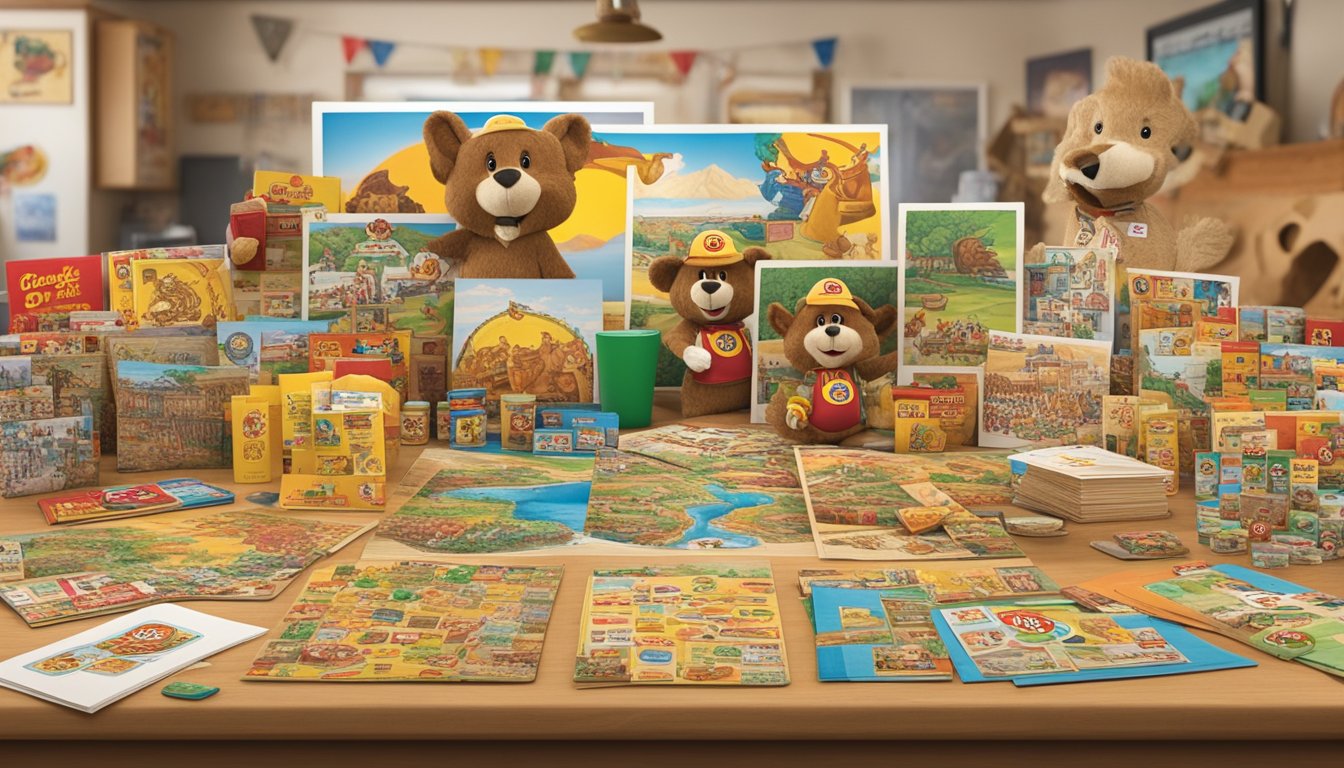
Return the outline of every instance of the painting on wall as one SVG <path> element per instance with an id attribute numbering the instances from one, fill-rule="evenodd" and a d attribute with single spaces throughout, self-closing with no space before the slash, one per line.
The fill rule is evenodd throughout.
<path id="1" fill-rule="evenodd" d="M 986 90 L 984 84 L 936 84 L 889 82 L 885 83 L 854 83 L 838 88 L 841 104 L 837 114 L 841 122 L 887 125 L 890 143 L 886 152 L 890 175 L 888 199 L 893 206 L 897 202 L 937 203 L 953 201 L 962 171 L 984 170 L 982 147 L 987 131 Z"/>
<path id="2" fill-rule="evenodd" d="M 1090 94 L 1092 90 L 1092 49 L 1085 48 L 1029 59 L 1026 63 L 1027 91 L 1027 108 L 1029 113 L 1054 118 L 1066 119 L 1073 104 Z"/>
<path id="3" fill-rule="evenodd" d="M 0 80 L 0 104 L 73 104 L 73 39 L 71 30 L 0 30 L 0 49 L 4 62 L 4 73 Z"/>
<path id="4" fill-rule="evenodd" d="M 1235 105 L 1264 99 L 1263 9 L 1261 0 L 1228 0 L 1147 29 L 1147 57 L 1172 78 L 1183 83 L 1182 100 L 1192 112 L 1210 107 L 1232 115 Z"/>

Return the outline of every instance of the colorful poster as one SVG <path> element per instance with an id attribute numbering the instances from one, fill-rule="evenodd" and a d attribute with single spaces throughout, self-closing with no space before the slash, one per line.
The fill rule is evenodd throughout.
<path id="1" fill-rule="evenodd" d="M 985 364 L 984 397 L 981 411 L 980 446 L 1012 448 L 1078 444 L 1098 445 L 1102 442 L 1102 398 L 1109 393 L 1110 342 L 1066 339 L 1056 337 L 990 332 L 988 354 Z"/>
<path id="2" fill-rule="evenodd" d="M 1222 392 L 1223 357 L 1221 344 L 1193 341 L 1193 329 L 1187 328 L 1141 330 L 1139 334 L 1139 348 L 1135 350 L 1141 397 L 1147 398 L 1184 412 L 1204 414 L 1209 410 L 1205 397 Z"/>
<path id="3" fill-rule="evenodd" d="M 1147 329 L 1174 328 L 1193 328 L 1198 318 L 1218 318 L 1223 311 L 1238 306 L 1240 277 L 1195 273 L 1171 272 L 1133 268 L 1127 269 L 1117 302 L 1115 350 L 1123 351 L 1137 349 L 1139 331 Z"/>
<path id="4" fill-rule="evenodd" d="M 887 258 L 890 246 L 884 126 L 732 125 L 662 125 L 621 128 L 598 127 L 594 152 L 635 161 L 628 275 L 630 287 L 629 327 L 668 331 L 680 321 L 667 299 L 648 279 L 648 264 L 664 255 L 684 256 L 695 235 L 710 228 L 728 232 L 739 251 L 752 246 L 765 248 L 774 260 L 877 260 Z M 685 365 L 662 349 L 656 383 L 660 386 L 680 386 Z"/>
<path id="5" fill-rule="evenodd" d="M 751 417 L 754 423 L 764 423 L 766 406 L 779 387 L 790 383 L 797 385 L 803 381 L 803 373 L 793 368 L 785 357 L 782 339 L 766 319 L 770 303 L 779 303 L 791 312 L 796 312 L 799 301 L 823 278 L 831 277 L 843 281 L 854 297 L 862 299 L 875 309 L 885 305 L 896 306 L 900 287 L 898 265 L 890 261 L 862 264 L 813 261 L 770 261 L 758 262 L 756 273 L 757 322 L 753 328 L 752 348 L 753 352 Z M 865 408 L 870 426 L 890 430 L 893 418 L 890 399 L 891 377 L 865 383 Z M 899 334 L 894 332 L 882 340 L 880 351 L 884 354 L 896 350 L 900 343 Z"/>
<path id="6" fill-rule="evenodd" d="M 108 308 L 121 313 L 124 325 L 129 330 L 134 330 L 139 324 L 135 309 L 135 283 L 133 279 L 133 262 L 144 259 L 227 259 L 227 250 L 225 245 L 207 245 L 155 248 L 107 252 L 103 254 L 107 261 L 108 291 Z"/>
<path id="7" fill-rule="evenodd" d="M 768 563 L 755 564 L 686 564 L 595 570 L 590 577 L 584 601 L 574 679 L 578 683 L 690 685 L 783 686 L 790 681 L 775 583 Z"/>
<path id="8" fill-rule="evenodd" d="M 1114 340 L 1115 291 L 1117 280 L 1115 263 L 1116 253 L 1114 248 L 1078 248 L 1044 247 L 1042 262 L 1024 264 L 1022 332 L 1031 334 L 1108 341 Z"/>
<path id="9" fill-rule="evenodd" d="M 486 388 L 488 401 L 496 404 L 502 394 L 520 393 L 535 394 L 540 402 L 594 402 L 596 333 L 603 329 L 600 282 L 591 280 L 486 280 L 458 279 L 453 310 L 453 348 L 451 381 L 454 388 Z"/>
<path id="10" fill-rule="evenodd" d="M 547 626 L 564 569 L 558 566 L 436 565 L 419 562 L 362 562 L 322 568 L 315 572 L 281 624 L 280 632 L 262 647 L 243 679 L 273 681 L 529 682 L 536 678 Z"/>
<path id="11" fill-rule="evenodd" d="M 447 216 L 406 215 L 326 214 L 316 210 L 305 215 L 303 222 L 303 271 L 302 318 L 332 322 L 334 332 L 410 331 L 415 336 L 445 335 L 451 331 L 454 266 L 427 250 L 428 242 L 457 229 Z"/>
<path id="12" fill-rule="evenodd" d="M 0 496 L 9 498 L 50 492 L 96 484 L 98 480 L 98 445 L 92 418 L 86 415 L 0 423 Z"/>
<path id="13" fill-rule="evenodd" d="M 536 102 L 399 102 L 377 103 L 315 103 L 313 125 L 313 166 L 316 173 L 340 178 L 344 197 L 343 212 L 382 215 L 401 213 L 446 214 L 444 186 L 434 178 L 423 138 L 423 124 L 432 111 L 447 110 L 456 113 L 472 131 L 481 128 L 489 118 L 502 113 L 519 117 L 530 127 L 539 129 L 551 118 L 570 112 L 584 115 L 592 125 L 609 126 L 652 124 L 652 103 Z M 603 281 L 604 329 L 625 328 L 627 292 L 625 261 L 628 213 L 626 167 L 633 165 L 648 167 L 650 160 L 628 148 L 594 143 L 588 164 L 575 175 L 577 206 L 569 218 L 549 233 L 577 277 Z"/>
<path id="14" fill-rule="evenodd" d="M 983 203 L 979 204 L 900 204 L 897 251 L 905 280 L 899 308 L 903 331 L 904 363 L 918 365 L 977 365 L 985 361 L 990 331 L 1019 332 L 1023 299 L 1023 205 L 1019 203 Z"/>
<path id="15" fill-rule="evenodd" d="M 0 76 L 0 105 L 13 104 L 72 104 L 74 99 L 73 78 L 75 64 L 73 60 L 73 33 L 68 30 L 0 30 L 0 59 L 5 62 L 4 74 Z"/>

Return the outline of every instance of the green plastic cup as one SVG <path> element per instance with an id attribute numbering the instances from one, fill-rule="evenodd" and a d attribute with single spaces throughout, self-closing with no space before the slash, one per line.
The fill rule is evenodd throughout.
<path id="1" fill-rule="evenodd" d="M 599 331 L 596 336 L 599 389 L 602 411 L 618 413 L 621 428 L 647 427 L 651 423 L 655 376 L 661 343 L 660 332 L 656 330 Z"/>

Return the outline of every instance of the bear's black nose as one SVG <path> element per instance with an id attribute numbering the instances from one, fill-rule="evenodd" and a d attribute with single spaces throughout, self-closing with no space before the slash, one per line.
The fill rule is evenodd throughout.
<path id="1" fill-rule="evenodd" d="M 722 285 L 716 281 L 701 281 L 701 287 L 704 292 L 708 294 L 714 294 Z"/>
<path id="2" fill-rule="evenodd" d="M 828 325 L 825 330 L 826 335 L 831 337 L 835 337 L 839 335 L 841 330 L 839 325 Z"/>
<path id="3" fill-rule="evenodd" d="M 493 177 L 500 185 L 507 189 L 511 187 L 518 182 L 521 177 L 521 170 L 510 168 L 506 168 L 495 173 Z"/>
<path id="4" fill-rule="evenodd" d="M 1100 163 L 1096 162 L 1079 169 L 1082 174 L 1090 180 L 1095 180 L 1100 168 Z"/>

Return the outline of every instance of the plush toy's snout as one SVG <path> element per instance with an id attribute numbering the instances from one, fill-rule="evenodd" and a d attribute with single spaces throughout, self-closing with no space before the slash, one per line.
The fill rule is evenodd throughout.
<path id="1" fill-rule="evenodd" d="M 1070 152 L 1062 161 L 1060 174 L 1063 180 L 1097 190 L 1123 189 L 1146 183 L 1152 180 L 1157 170 L 1155 161 L 1152 155 L 1127 142 L 1119 141 L 1096 144 Z"/>

